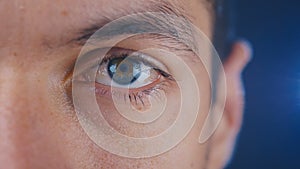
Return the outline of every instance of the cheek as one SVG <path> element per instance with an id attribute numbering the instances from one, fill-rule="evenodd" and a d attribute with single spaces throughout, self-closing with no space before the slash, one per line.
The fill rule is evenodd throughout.
<path id="1" fill-rule="evenodd" d="M 202 112 L 198 117 L 197 121 L 191 131 L 180 144 L 169 151 L 158 156 L 142 159 L 136 159 L 124 158 L 110 153 L 104 150 L 89 139 L 82 129 L 80 125 L 76 124 L 69 125 L 64 133 L 69 133 L 65 138 L 66 142 L 62 144 L 61 148 L 65 150 L 66 154 L 65 158 L 69 165 L 73 168 L 85 166 L 89 166 L 91 168 L 122 168 L 127 169 L 142 168 L 146 169 L 150 167 L 161 169 L 165 169 L 200 168 L 206 162 L 204 162 L 207 146 L 198 144 L 198 139 L 200 132 L 201 125 L 206 114 Z M 165 110 L 165 116 L 163 116 L 158 120 L 148 125 L 136 124 L 129 121 L 119 114 L 118 110 L 115 109 L 112 100 L 107 97 L 97 97 L 97 101 L 104 117 L 111 127 L 112 127 L 117 131 L 125 135 L 133 137 L 149 137 L 161 133 L 173 123 L 177 116 L 179 108 L 179 104 L 173 104 L 180 102 L 180 93 L 172 91 L 174 92 L 166 92 L 166 96 L 168 99 L 168 103 Z M 204 107 L 199 110 L 201 111 L 206 111 L 208 102 L 202 99 Z M 80 164 L 78 164 L 76 159 L 80 159 Z M 206 90 L 202 89 L 203 91 L 207 91 L 207 87 Z"/>
<path id="2" fill-rule="evenodd" d="M 177 146 L 170 151 L 155 157 L 148 158 L 142 159 L 133 159 L 117 156 L 105 151 L 97 146 L 90 140 L 86 137 L 79 135 L 75 134 L 71 137 L 76 137 L 77 139 L 65 143 L 63 148 L 64 152 L 63 153 L 64 155 L 63 160 L 67 166 L 74 169 L 78 168 L 110 168 L 115 169 L 119 168 L 126 169 L 146 169 L 150 168 L 163 169 L 172 169 L 193 168 L 197 169 L 202 167 L 205 163 L 205 158 L 207 147 L 206 145 L 199 146 L 199 144 L 195 142 L 196 137 L 191 134 L 183 141 Z"/>
<path id="3" fill-rule="evenodd" d="M 143 104 L 136 98 L 127 99 L 128 95 L 124 93 L 120 94 L 116 96 L 103 97 L 102 95 L 97 95 L 97 102 L 102 115 L 108 124 L 109 125 L 118 132 L 128 137 L 141 138 L 153 137 L 159 135 L 172 126 L 178 115 L 180 107 L 180 93 L 178 87 L 175 83 L 170 83 L 169 86 L 153 91 L 153 93 L 143 95 Z M 141 109 L 136 109 L 138 105 Z"/>
<path id="4" fill-rule="evenodd" d="M 205 144 L 199 145 L 198 140 L 203 122 L 206 116 L 206 112 L 208 108 L 209 98 L 202 97 L 199 115 L 195 125 L 182 142 L 169 151 L 158 156 L 142 159 L 133 159 L 121 157 L 110 153 L 104 150 L 90 140 L 78 124 L 68 128 L 70 129 L 65 133 L 70 133 L 67 139 L 71 139 L 63 145 L 70 145 L 61 148 L 67 148 L 68 156 L 66 159 L 73 168 L 85 166 L 89 166 L 91 168 L 104 168 L 147 169 L 150 167 L 160 169 L 171 169 L 194 168 L 201 168 L 205 163 L 205 156 L 207 152 L 207 145 Z M 167 92 L 166 95 L 170 104 L 168 104 L 165 113 L 167 114 L 160 119 L 152 123 L 148 126 L 140 124 L 133 123 L 125 119 L 114 107 L 115 106 L 109 98 L 97 97 L 97 100 L 104 117 L 111 127 L 112 127 L 117 131 L 125 135 L 133 137 L 148 137 L 159 134 L 168 128 L 176 119 L 179 108 L 179 104 L 173 104 L 178 102 L 178 98 L 180 98 L 180 94 L 175 92 Z M 207 84 L 202 82 L 203 86 L 199 88 L 205 95 L 209 93 Z M 81 164 L 78 164 L 76 159 L 80 159 Z"/>
<path id="5" fill-rule="evenodd" d="M 207 145 L 199 145 L 196 140 L 198 135 L 198 131 L 196 132 L 191 132 L 191 134 L 177 146 L 171 150 L 165 153 L 158 156 L 144 159 L 133 159 L 125 158 L 117 156 L 105 151 L 96 145 L 90 140 L 85 136 L 75 132 L 73 134 L 69 134 L 68 138 L 65 140 L 71 139 L 71 140 L 62 142 L 62 151 L 64 155 L 63 160 L 69 168 L 110 168 L 114 169 L 118 168 L 127 169 L 149 169 L 147 168 L 165 169 L 200 168 L 205 164 L 205 157 L 207 149 Z"/>

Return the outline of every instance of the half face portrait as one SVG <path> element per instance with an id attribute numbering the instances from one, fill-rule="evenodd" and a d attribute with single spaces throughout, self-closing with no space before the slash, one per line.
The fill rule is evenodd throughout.
<path id="1" fill-rule="evenodd" d="M 245 40 L 235 40 L 231 33 L 229 1 L 215 0 L 93 0 L 86 1 L 72 0 L 2 0 L 0 6 L 0 96 L 0 169 L 153 169 L 222 169 L 227 165 L 231 158 L 242 123 L 244 106 L 244 91 L 241 75 L 251 58 L 251 47 Z"/>

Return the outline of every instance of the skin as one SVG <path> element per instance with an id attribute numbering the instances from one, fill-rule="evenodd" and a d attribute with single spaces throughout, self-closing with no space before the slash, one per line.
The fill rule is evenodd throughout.
<path id="1" fill-rule="evenodd" d="M 105 168 L 111 169 L 160 168 L 164 169 L 201 168 L 216 169 L 224 167 L 229 159 L 238 133 L 241 125 L 243 108 L 243 92 L 240 77 L 242 71 L 250 59 L 251 52 L 247 43 L 241 41 L 233 45 L 231 53 L 224 65 L 227 81 L 227 101 L 222 120 L 215 134 L 204 144 L 199 144 L 197 140 L 206 116 L 209 102 L 209 83 L 207 78 L 202 79 L 203 85 L 198 88 L 204 95 L 200 110 L 201 114 L 196 121 L 196 125 L 183 141 L 173 149 L 165 153 L 154 157 L 141 159 L 133 159 L 122 157 L 109 153 L 98 146 L 89 138 L 80 125 L 73 109 L 69 104 L 68 95 L 64 85 L 66 75 L 79 54 L 81 47 L 62 43 L 73 37 L 73 33 L 89 25 L 91 20 L 96 20 L 98 16 L 104 13 L 112 18 L 123 16 L 117 9 L 122 9 L 129 5 L 141 12 L 141 7 L 150 1 L 126 0 L 122 1 L 110 0 L 77 1 L 71 0 L 60 1 L 40 0 L 13 0 L 13 1 L 0 1 L 0 21 L 1 25 L 0 40 L 0 168 L 15 169 L 61 168 L 84 169 Z M 201 2 L 196 0 L 176 1 L 188 15 L 191 22 L 195 25 L 210 38 L 212 37 L 212 18 L 210 6 L 207 2 Z M 134 38 L 125 43 L 120 43 L 119 46 L 140 50 L 144 46 L 154 45 L 152 41 L 136 42 Z M 193 72 L 198 76 L 205 75 L 205 69 L 196 67 L 192 67 Z M 134 127 L 129 126 L 126 134 L 140 134 Z M 118 117 L 112 117 L 113 121 L 118 124 Z M 105 102 L 102 97 L 98 98 L 99 103 Z M 167 97 L 176 98 L 169 92 Z M 173 112 L 171 106 L 167 111 Z"/>

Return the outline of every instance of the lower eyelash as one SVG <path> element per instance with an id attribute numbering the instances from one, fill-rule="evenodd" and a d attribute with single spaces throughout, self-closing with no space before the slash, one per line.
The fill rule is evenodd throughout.
<path id="1" fill-rule="evenodd" d="M 173 81 L 169 79 L 165 79 L 165 80 L 148 89 L 143 90 L 139 91 L 132 91 L 127 94 L 123 93 L 125 92 L 120 91 L 113 93 L 109 90 L 109 86 L 107 90 L 103 87 L 96 87 L 96 94 L 102 96 L 103 96 L 108 99 L 111 99 L 111 95 L 113 95 L 118 99 L 123 99 L 124 102 L 133 105 L 137 108 L 141 110 L 142 109 L 146 109 L 151 105 L 148 97 L 151 97 L 155 99 L 159 99 L 161 98 L 160 91 L 165 92 L 170 89 L 171 89 L 173 85 Z"/>
<path id="2" fill-rule="evenodd" d="M 158 96 L 160 90 L 161 91 L 165 91 L 167 86 L 165 85 L 167 84 L 161 83 L 159 84 L 158 84 L 154 87 L 150 89 L 148 89 L 141 91 L 137 92 L 133 92 L 128 95 L 129 101 L 131 102 L 135 101 L 136 103 L 138 100 L 143 104 L 145 104 L 143 99 L 145 99 L 142 97 L 148 96 L 155 97 L 153 96 Z M 126 95 L 124 95 L 124 98 L 126 98 Z"/>
<path id="3" fill-rule="evenodd" d="M 162 98 L 161 96 L 161 92 L 166 92 L 170 86 L 171 85 L 169 82 L 165 81 L 161 83 L 150 89 L 144 90 L 143 91 L 130 93 L 128 96 L 124 95 L 124 99 L 125 103 L 128 101 L 130 102 L 128 103 L 135 107 L 137 110 L 141 111 L 149 109 L 151 106 L 151 102 L 150 104 L 149 97 L 150 97 L 153 99 L 158 99 L 158 100 Z M 126 99 L 127 98 L 129 99 Z"/>

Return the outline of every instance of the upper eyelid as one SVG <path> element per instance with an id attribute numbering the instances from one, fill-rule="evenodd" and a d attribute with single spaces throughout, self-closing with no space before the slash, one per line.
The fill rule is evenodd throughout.
<path id="1" fill-rule="evenodd" d="M 187 58 L 189 60 L 193 61 L 197 58 L 196 62 L 197 61 L 201 58 L 197 57 L 194 59 L 190 57 L 190 56 L 195 54 L 192 49 L 190 49 L 182 42 L 177 39 L 161 35 L 153 34 L 148 34 L 147 36 L 145 35 L 144 34 L 143 39 L 147 40 L 151 40 L 152 43 L 157 44 L 159 43 L 160 48 L 166 48 L 170 51 L 175 52 L 178 56 Z M 90 49 L 83 53 L 78 57 L 76 62 L 83 63 L 87 63 L 88 66 L 85 66 L 85 69 L 82 69 L 82 67 L 80 67 L 81 71 L 76 72 L 78 75 L 85 70 L 99 65 L 100 64 L 101 64 L 102 60 L 103 59 L 99 58 L 99 52 L 104 55 L 105 50 L 107 52 L 109 51 L 111 47 L 104 47 L 106 46 L 101 47 L 95 46 L 93 42 L 87 42 L 86 44 Z M 124 47 L 124 49 L 134 51 L 134 49 L 130 48 Z M 118 48 L 118 46 L 117 46 L 113 48 Z M 158 60 L 160 59 L 157 56 Z"/>
<path id="2" fill-rule="evenodd" d="M 85 65 L 84 68 L 80 67 L 80 69 L 77 74 L 73 74 L 73 78 L 82 75 L 82 73 L 92 71 L 95 67 L 95 70 L 98 70 L 99 66 L 100 66 L 104 63 L 105 63 L 110 59 L 112 55 L 123 55 L 126 50 L 127 54 L 132 53 L 137 53 L 136 58 L 143 62 L 143 63 L 156 70 L 159 70 L 168 74 L 168 70 L 167 66 L 156 59 L 154 57 L 142 52 L 131 50 L 133 49 L 128 49 L 117 47 L 113 47 L 106 53 L 110 53 L 108 54 L 107 54 L 102 51 L 107 51 L 107 48 L 98 48 L 85 53 L 81 56 L 81 60 L 78 61 L 81 63 L 86 63 L 86 67 Z M 99 55 L 104 55 L 103 59 L 99 57 L 98 53 L 103 53 Z M 154 63 L 150 61 L 151 59 L 157 63 L 161 63 L 159 65 Z M 140 57 L 143 55 L 149 57 L 147 58 L 149 59 Z M 121 50 L 122 52 L 119 51 Z"/>
<path id="3" fill-rule="evenodd" d="M 120 55 L 125 55 L 122 57 L 129 57 L 135 59 L 142 62 L 146 65 L 153 68 L 160 69 L 164 71 L 168 71 L 168 70 L 167 66 L 158 59 L 150 54 L 148 54 L 142 51 L 136 51 L 134 50 L 117 47 L 115 47 L 111 49 L 113 49 L 113 52 L 111 52 L 103 58 L 100 64 L 100 65 L 107 62 L 111 59 L 120 57 Z M 118 50 L 120 51 L 117 51 Z M 131 54 L 133 55 L 130 55 Z"/>
<path id="4" fill-rule="evenodd" d="M 168 36 L 157 34 L 152 33 L 150 34 L 146 34 L 141 37 L 138 38 L 144 40 L 149 40 L 153 43 L 150 45 L 159 45 L 159 47 L 157 48 L 168 50 L 168 51 L 176 53 L 179 56 L 188 60 L 193 61 L 200 61 L 200 58 L 196 56 L 194 50 L 190 48 L 189 47 L 188 45 L 178 39 Z M 100 43 L 102 41 L 97 41 L 100 39 L 93 39 L 93 41 L 87 42 L 86 45 L 88 46 L 92 46 L 92 48 L 96 48 L 94 50 L 90 50 L 87 52 L 85 53 L 89 53 L 92 51 L 100 49 L 110 49 L 111 47 L 102 47 L 97 48 L 94 44 Z M 129 50 L 136 51 L 136 49 L 128 48 L 129 47 L 124 47 L 125 48 Z M 115 47 L 112 48 L 119 48 L 117 46 Z M 84 53 L 82 56 L 85 55 Z M 133 39 L 135 37 L 134 35 Z M 147 49 L 147 47 L 144 48 Z M 123 48 L 121 47 L 119 47 L 120 48 Z"/>

